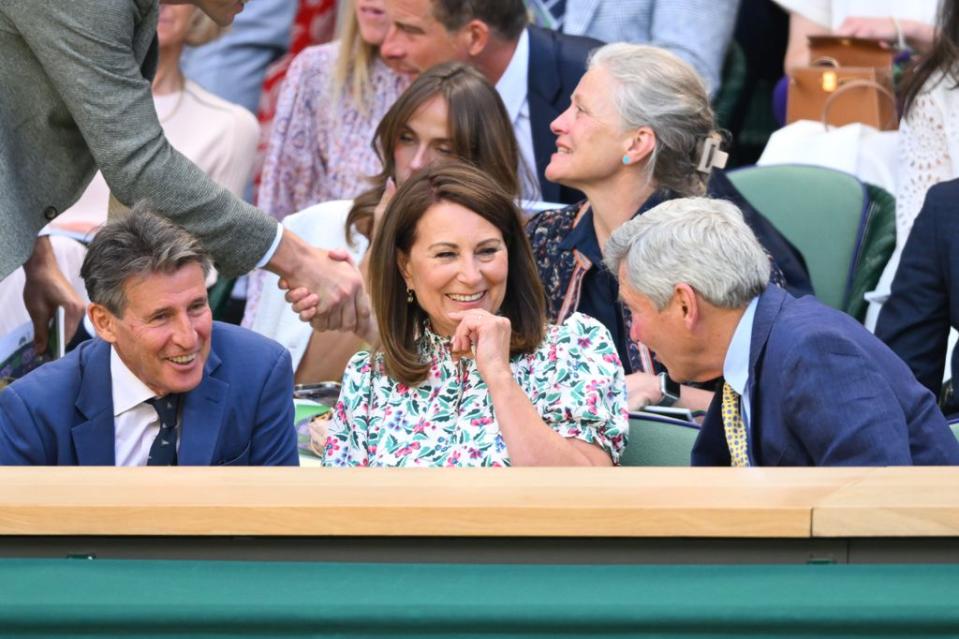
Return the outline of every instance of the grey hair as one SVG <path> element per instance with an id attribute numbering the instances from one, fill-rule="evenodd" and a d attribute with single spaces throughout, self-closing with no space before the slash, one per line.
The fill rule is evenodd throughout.
<path id="1" fill-rule="evenodd" d="M 706 193 L 708 174 L 697 170 L 705 139 L 714 132 L 715 122 L 705 85 L 693 67 L 669 51 L 653 46 L 622 43 L 612 43 L 595 50 L 589 59 L 589 69 L 601 67 L 614 78 L 613 98 L 625 131 L 649 126 L 655 134 L 656 144 L 646 164 L 647 176 L 656 182 L 656 187 L 669 189 L 683 196 L 702 195 Z"/>
<path id="2" fill-rule="evenodd" d="M 724 200 L 697 197 L 676 199 L 665 202 L 619 227 L 611 236 L 605 247 L 605 264 L 617 276 L 623 264 L 630 288 L 647 297 L 661 311 L 673 296 L 675 284 L 686 283 L 712 305 L 727 309 L 742 308 L 763 291 L 769 283 L 771 268 L 769 257 L 745 221 L 738 207 Z"/>
<path id="3" fill-rule="evenodd" d="M 90 245 L 80 271 L 90 300 L 105 307 L 116 316 L 122 317 L 127 303 L 123 284 L 131 277 L 155 273 L 172 273 L 190 263 L 200 264 L 205 278 L 211 267 L 211 260 L 197 239 L 180 227 L 158 214 L 145 202 L 139 202 L 128 215 L 105 225 L 96 235 Z"/>

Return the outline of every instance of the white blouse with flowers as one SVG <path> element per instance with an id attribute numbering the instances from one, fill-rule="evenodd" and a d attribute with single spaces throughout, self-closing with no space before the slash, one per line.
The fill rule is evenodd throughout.
<path id="1" fill-rule="evenodd" d="M 454 363 L 449 341 L 426 329 L 420 341 L 420 353 L 431 366 L 426 380 L 412 388 L 386 376 L 381 353 L 372 358 L 368 352 L 357 353 L 348 364 L 325 448 L 324 465 L 393 467 L 400 466 L 510 466 L 510 456 L 496 420 L 491 396 L 473 360 L 465 357 Z M 544 422 L 562 436 L 600 445 L 618 463 L 628 432 L 627 396 L 623 370 L 607 328 L 592 318 L 574 312 L 562 325 L 548 327 L 543 343 L 532 353 L 511 358 L 513 377 L 529 398 Z"/>

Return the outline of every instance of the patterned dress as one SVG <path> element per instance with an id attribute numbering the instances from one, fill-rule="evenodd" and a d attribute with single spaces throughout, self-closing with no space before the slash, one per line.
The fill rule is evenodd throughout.
<path id="1" fill-rule="evenodd" d="M 413 388 L 390 379 L 383 370 L 382 354 L 372 357 L 367 351 L 357 353 L 347 366 L 339 401 L 329 428 L 324 464 L 329 466 L 426 467 L 510 466 L 510 456 L 496 420 L 491 396 L 473 360 L 462 357 L 457 364 L 451 357 L 450 340 L 425 329 L 419 344 L 422 357 L 432 364 L 426 380 Z M 544 342 L 531 354 L 515 356 L 511 361 L 512 374 L 546 424 L 562 436 L 600 445 L 618 463 L 628 431 L 624 374 L 607 330 L 599 323 L 581 314 L 573 314 L 561 325 L 549 325 Z"/>

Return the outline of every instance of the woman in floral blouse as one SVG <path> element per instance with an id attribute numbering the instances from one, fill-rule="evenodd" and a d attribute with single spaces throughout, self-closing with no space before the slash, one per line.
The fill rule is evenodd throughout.
<path id="1" fill-rule="evenodd" d="M 622 368 L 607 330 L 596 321 L 575 313 L 559 326 L 546 326 L 543 294 L 519 213 L 510 196 L 479 170 L 461 163 L 446 163 L 417 172 L 399 189 L 385 213 L 370 253 L 371 297 L 381 348 L 356 354 L 349 363 L 325 447 L 325 464 L 332 466 L 494 466 L 517 465 L 609 465 L 617 462 L 624 446 L 627 429 L 626 396 Z"/>

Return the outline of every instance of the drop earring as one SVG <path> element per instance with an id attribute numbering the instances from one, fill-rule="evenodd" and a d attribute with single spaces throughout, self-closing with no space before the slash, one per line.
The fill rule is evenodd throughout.
<path id="1" fill-rule="evenodd" d="M 412 289 L 411 288 L 407 288 L 407 303 L 411 305 L 414 301 L 414 294 Z"/>

